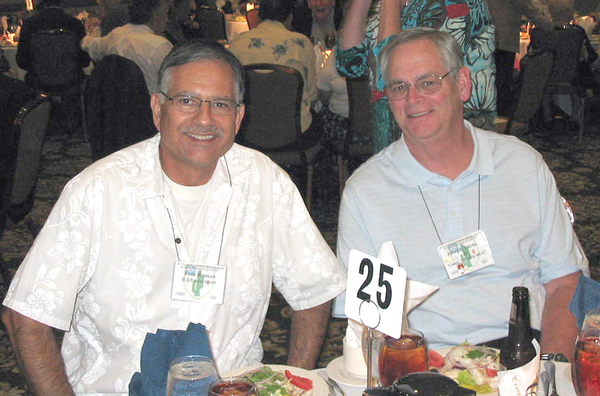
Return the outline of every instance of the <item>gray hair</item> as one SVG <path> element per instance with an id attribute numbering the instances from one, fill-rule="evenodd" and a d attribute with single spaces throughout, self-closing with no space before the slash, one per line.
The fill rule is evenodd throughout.
<path id="1" fill-rule="evenodd" d="M 380 54 L 379 65 L 384 82 L 387 84 L 387 74 L 392 51 L 398 46 L 420 40 L 429 40 L 434 43 L 437 47 L 447 70 L 457 70 L 464 66 L 462 49 L 459 44 L 449 33 L 426 27 L 416 27 L 405 30 L 391 38 Z M 456 73 L 452 73 L 453 78 Z"/>
<path id="2" fill-rule="evenodd" d="M 162 63 L 159 69 L 158 76 L 158 83 L 160 90 L 166 93 L 171 83 L 172 76 L 172 72 L 171 68 L 198 61 L 208 60 L 221 62 L 229 66 L 234 76 L 235 90 L 235 100 L 239 103 L 243 102 L 245 87 L 244 68 L 235 56 L 220 44 L 214 42 L 202 40 L 196 40 L 174 48 L 167 56 Z"/>

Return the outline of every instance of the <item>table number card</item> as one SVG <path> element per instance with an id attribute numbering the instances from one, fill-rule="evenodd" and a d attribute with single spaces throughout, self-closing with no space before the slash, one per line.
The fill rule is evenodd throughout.
<path id="1" fill-rule="evenodd" d="M 382 262 L 379 258 L 368 255 L 357 250 L 351 250 L 349 260 L 348 275 L 345 308 L 346 316 L 392 337 L 399 338 L 401 334 L 403 312 L 407 275 L 404 269 L 396 265 Z"/>

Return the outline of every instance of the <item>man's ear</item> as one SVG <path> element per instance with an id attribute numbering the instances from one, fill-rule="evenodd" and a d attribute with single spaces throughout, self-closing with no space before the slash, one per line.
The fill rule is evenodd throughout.
<path id="1" fill-rule="evenodd" d="M 235 134 L 237 135 L 240 129 L 245 113 L 245 104 L 241 104 L 243 105 L 239 106 L 236 112 L 236 116 L 235 127 L 236 129 Z"/>
<path id="2" fill-rule="evenodd" d="M 157 93 L 152 93 L 151 98 L 151 107 L 153 115 L 153 120 L 156 128 L 160 133 L 160 127 L 161 113 L 162 105 L 160 101 L 159 95 L 161 94 Z"/>
<path id="3" fill-rule="evenodd" d="M 471 72 L 469 68 L 464 66 L 457 71 L 456 82 L 458 87 L 461 100 L 465 102 L 470 98 L 471 94 L 472 81 L 471 80 Z"/>

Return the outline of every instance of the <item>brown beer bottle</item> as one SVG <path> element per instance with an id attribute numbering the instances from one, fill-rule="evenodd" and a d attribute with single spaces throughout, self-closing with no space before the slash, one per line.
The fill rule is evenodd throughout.
<path id="1" fill-rule="evenodd" d="M 536 351 L 532 341 L 530 322 L 528 289 L 525 287 L 514 287 L 512 293 L 512 303 L 510 316 L 508 337 L 501 347 L 500 354 L 500 363 L 509 370 L 523 366 L 533 359 L 536 355 Z"/>

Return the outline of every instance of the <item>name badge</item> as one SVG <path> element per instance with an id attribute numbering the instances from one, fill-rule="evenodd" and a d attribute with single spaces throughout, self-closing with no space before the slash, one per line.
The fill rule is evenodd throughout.
<path id="1" fill-rule="evenodd" d="M 223 304 L 227 268 L 225 266 L 213 265 L 205 265 L 187 262 L 175 261 L 172 283 L 171 300 L 191 302 L 201 302 L 215 304 Z"/>
<path id="2" fill-rule="evenodd" d="M 454 279 L 468 274 L 494 264 L 493 255 L 486 236 L 483 231 L 479 230 L 476 232 L 450 242 L 443 244 L 438 247 L 438 253 L 442 260 L 449 278 Z"/>

